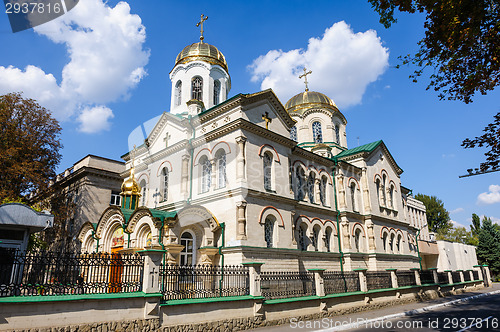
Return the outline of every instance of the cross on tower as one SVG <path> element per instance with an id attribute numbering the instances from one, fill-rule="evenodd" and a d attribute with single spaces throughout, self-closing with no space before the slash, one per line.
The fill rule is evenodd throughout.
<path id="1" fill-rule="evenodd" d="M 168 146 L 168 142 L 171 137 L 171 135 L 167 132 L 164 139 L 163 139 L 165 143 L 165 148 L 169 147 Z"/>
<path id="2" fill-rule="evenodd" d="M 312 72 L 311 70 L 307 71 L 307 70 L 305 67 L 303 68 L 304 74 L 300 75 L 299 78 L 305 77 L 304 78 L 304 82 L 306 87 L 305 91 L 309 91 L 308 86 L 307 75 L 311 74 Z"/>
<path id="3" fill-rule="evenodd" d="M 208 18 L 208 16 L 204 16 L 204 14 L 201 14 L 201 18 L 200 22 L 198 22 L 196 26 L 199 27 L 201 26 L 201 32 L 200 41 L 203 42 L 204 38 L 203 34 L 204 32 L 203 28 L 203 24 Z"/>
<path id="4" fill-rule="evenodd" d="M 270 129 L 267 127 L 269 127 L 269 123 L 273 122 L 272 121 L 271 117 L 270 119 L 268 113 L 269 112 L 264 112 L 266 113 L 262 115 L 262 119 L 266 122 L 266 129 Z"/>

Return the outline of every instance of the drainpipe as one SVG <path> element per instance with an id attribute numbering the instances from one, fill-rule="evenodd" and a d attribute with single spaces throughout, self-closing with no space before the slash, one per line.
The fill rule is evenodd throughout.
<path id="1" fill-rule="evenodd" d="M 159 244 L 161 245 L 163 257 L 161 266 L 162 265 L 165 265 L 165 258 L 166 254 L 165 251 L 165 247 L 163 243 L 163 233 L 165 217 L 161 218 L 161 224 L 159 238 Z M 161 282 L 160 285 L 161 289 L 161 293 L 164 294 L 164 282 Z M 161 267 L 160 268 L 161 270 Z"/>
<path id="2" fill-rule="evenodd" d="M 219 254 L 221 257 L 221 278 L 219 282 L 219 288 L 220 296 L 222 296 L 222 285 L 224 277 L 224 255 L 222 252 L 222 248 L 224 247 L 225 243 L 225 222 L 221 223 L 220 224 L 222 231 L 222 239 L 221 244 L 218 249 L 219 249 Z"/>
<path id="3" fill-rule="evenodd" d="M 188 142 L 190 150 L 190 172 L 189 183 L 190 181 L 189 187 L 190 185 L 189 192 L 189 196 L 187 200 L 187 204 L 189 205 L 192 198 L 192 188 L 193 170 L 193 166 L 194 162 L 193 159 L 194 149 L 192 145 L 192 142 L 195 138 L 195 129 L 192 124 L 192 117 L 190 114 L 188 117 L 189 124 L 193 131 L 192 136 L 189 140 Z"/>
<path id="4" fill-rule="evenodd" d="M 336 215 L 337 233 L 338 242 L 340 257 L 340 267 L 342 275 L 344 282 L 345 289 L 347 292 L 347 284 L 344 275 L 344 270 L 343 266 L 344 260 L 344 254 L 342 250 L 340 235 L 341 237 L 341 231 L 339 221 L 339 216 L 340 212 L 338 208 L 336 189 L 335 174 L 334 169 L 332 172 L 332 178 L 334 193 L 334 198 Z M 335 170 L 338 166 L 338 160 L 334 158 L 335 166 Z"/>
<path id="5" fill-rule="evenodd" d="M 416 236 L 417 250 L 417 254 L 418 254 L 420 270 L 422 270 L 422 263 L 421 265 L 422 258 L 420 254 L 419 246 L 418 242 L 418 238 L 420 233 L 422 229 L 423 228 L 420 228 L 417 233 Z"/>
<path id="6" fill-rule="evenodd" d="M 97 253 L 98 253 L 99 243 L 99 238 L 96 238 L 95 236 L 95 232 L 96 231 L 92 230 L 92 234 L 91 235 L 93 239 L 97 241 L 96 252 Z"/>

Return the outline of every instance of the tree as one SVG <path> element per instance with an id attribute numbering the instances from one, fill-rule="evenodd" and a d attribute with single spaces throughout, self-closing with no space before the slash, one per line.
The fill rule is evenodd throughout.
<path id="1" fill-rule="evenodd" d="M 488 264 L 493 275 L 500 275 L 500 231 L 493 224 L 490 218 L 483 217 L 482 226 L 479 235 L 479 243 L 477 249 L 477 253 L 478 259 L 481 264 Z"/>
<path id="2" fill-rule="evenodd" d="M 35 100 L 22 98 L 21 93 L 12 93 L 0 96 L 0 200 L 7 198 L 13 199 L 24 198 L 30 193 L 43 190 L 48 187 L 50 180 L 54 178 L 56 174 L 55 170 L 61 159 L 59 151 L 62 147 L 59 136 L 61 131 L 58 121 L 52 117 L 49 111 L 41 106 Z"/>
<path id="3" fill-rule="evenodd" d="M 469 231 L 464 227 L 454 227 L 443 232 L 442 230 L 438 231 L 437 238 L 439 240 L 444 240 L 452 242 L 462 243 L 464 244 L 477 246 L 478 244 L 477 239 L 471 231 Z"/>
<path id="4" fill-rule="evenodd" d="M 500 112 L 494 116 L 494 122 L 486 126 L 484 130 L 484 134 L 471 140 L 467 138 L 462 142 L 462 146 L 466 148 L 473 148 L 478 147 L 489 146 L 489 150 L 485 153 L 486 161 L 480 164 L 480 170 L 485 171 L 489 169 L 497 169 L 500 165 Z"/>
<path id="5" fill-rule="evenodd" d="M 427 67 L 433 68 L 428 87 L 440 92 L 439 99 L 460 100 L 466 103 L 470 103 L 475 93 L 479 92 L 484 95 L 500 84 L 500 5 L 498 1 L 484 0 L 446 0 L 440 1 L 418 0 L 369 0 L 373 8 L 380 16 L 380 22 L 387 28 L 397 21 L 394 14 L 395 10 L 410 13 L 420 12 L 426 14 L 425 29 L 425 37 L 418 42 L 419 50 L 413 55 L 408 55 L 403 58 L 403 64 L 412 64 L 418 67 L 410 77 L 416 82 Z"/>
<path id="6" fill-rule="evenodd" d="M 422 194 L 416 194 L 415 198 L 423 202 L 426 208 L 426 212 L 428 227 L 431 232 L 438 232 L 445 233 L 454 226 L 453 225 L 450 220 L 449 213 L 445 208 L 443 202 L 435 196 L 430 196 Z"/>

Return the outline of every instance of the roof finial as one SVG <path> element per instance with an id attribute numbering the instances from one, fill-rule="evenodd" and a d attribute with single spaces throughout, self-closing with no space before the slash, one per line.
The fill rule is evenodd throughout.
<path id="1" fill-rule="evenodd" d="M 201 33 L 200 40 L 202 44 L 204 39 L 203 33 L 204 33 L 203 27 L 203 23 L 208 19 L 208 16 L 204 16 L 204 14 L 201 14 L 201 18 L 200 22 L 198 22 L 196 26 L 199 27 L 201 26 Z"/>
<path id="2" fill-rule="evenodd" d="M 305 67 L 303 68 L 304 74 L 300 75 L 299 78 L 305 77 L 304 78 L 304 82 L 306 87 L 305 90 L 306 92 L 309 91 L 308 86 L 307 75 L 311 74 L 312 72 L 311 70 L 307 71 L 307 70 Z"/>

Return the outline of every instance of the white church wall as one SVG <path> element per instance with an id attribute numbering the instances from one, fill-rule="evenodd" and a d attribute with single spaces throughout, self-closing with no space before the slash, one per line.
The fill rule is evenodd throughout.
<path id="1" fill-rule="evenodd" d="M 269 130 L 273 132 L 281 135 L 285 137 L 289 138 L 289 130 L 285 123 L 281 120 L 280 116 L 276 115 L 277 112 L 266 99 L 249 105 L 246 105 L 242 114 L 242 118 L 247 120 L 264 128 L 266 128 L 266 122 L 263 118 L 267 112 L 267 116 L 272 120 L 268 125 Z M 260 140 L 264 139 L 261 136 Z"/>

